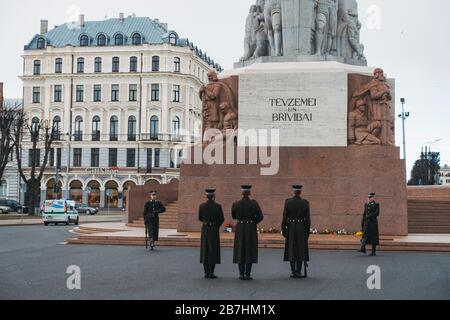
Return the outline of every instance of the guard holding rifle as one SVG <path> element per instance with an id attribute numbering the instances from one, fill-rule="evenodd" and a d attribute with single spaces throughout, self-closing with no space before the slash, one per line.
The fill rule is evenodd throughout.
<path id="1" fill-rule="evenodd" d="M 241 201 L 235 202 L 232 206 L 232 218 L 238 221 L 237 222 L 234 244 L 234 257 L 233 262 L 239 265 L 240 280 L 252 280 L 251 274 L 252 268 L 252 264 L 258 263 L 258 235 L 257 226 L 263 219 L 263 215 L 260 207 L 257 201 L 250 199 L 251 190 L 252 186 L 248 185 L 242 185 L 242 193 L 243 197 Z"/>
<path id="2" fill-rule="evenodd" d="M 358 251 L 366 255 L 366 245 L 372 245 L 372 251 L 371 256 L 376 256 L 376 248 L 379 244 L 379 238 L 378 217 L 380 214 L 380 205 L 375 200 L 375 193 L 370 193 L 368 196 L 368 203 L 366 203 L 364 209 L 364 213 L 362 221 L 363 237 L 361 241 L 361 249 Z"/>
<path id="3" fill-rule="evenodd" d="M 144 210 L 144 215 L 146 238 L 146 250 L 150 241 L 150 246 L 152 252 L 155 246 L 155 242 L 159 240 L 159 215 L 167 211 L 164 206 L 157 198 L 157 191 L 153 190 L 150 191 L 151 201 L 146 202 Z"/>
<path id="4" fill-rule="evenodd" d="M 224 222 L 224 216 L 222 206 L 215 202 L 215 189 L 206 189 L 207 202 L 200 205 L 199 210 L 199 220 L 203 223 L 201 235 L 201 243 L 200 262 L 204 265 L 205 277 L 207 279 L 217 279 L 214 273 L 216 264 L 221 264 L 220 234 L 220 228 Z"/>
<path id="5" fill-rule="evenodd" d="M 285 237 L 285 248 L 284 261 L 291 263 L 291 267 L 292 273 L 291 278 L 306 278 L 309 259 L 309 248 L 308 243 L 310 232 L 311 221 L 310 218 L 310 209 L 309 202 L 301 198 L 301 194 L 303 186 L 299 185 L 294 185 L 293 187 L 294 197 L 286 200 L 283 216 L 282 229 L 283 236 Z M 301 274 L 302 267 L 304 264 L 304 275 Z"/>

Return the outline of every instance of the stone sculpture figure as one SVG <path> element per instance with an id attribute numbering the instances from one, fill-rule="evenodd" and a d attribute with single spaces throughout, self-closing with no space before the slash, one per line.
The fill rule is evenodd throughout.
<path id="1" fill-rule="evenodd" d="M 369 122 L 368 113 L 368 106 L 364 98 L 359 98 L 354 105 L 354 109 L 349 114 L 349 126 L 348 124 L 349 131 L 348 135 L 350 144 L 361 145 L 381 145 L 381 140 L 377 137 L 380 135 L 381 127 L 381 121 L 375 121 Z"/>
<path id="2" fill-rule="evenodd" d="M 241 61 L 245 61 L 250 59 L 253 55 L 255 51 L 256 47 L 255 31 L 258 26 L 259 28 L 259 21 L 255 28 L 255 15 L 257 11 L 258 10 L 256 5 L 251 5 L 250 10 L 246 20 L 245 28 L 244 49 L 244 54 L 242 58 L 241 57 Z"/>
<path id="3" fill-rule="evenodd" d="M 360 34 L 361 24 L 358 18 L 358 5 L 356 0 L 340 0 L 339 3 L 338 17 L 337 42 L 337 51 L 339 56 L 352 59 L 361 60 L 365 65 L 367 62 L 364 56 L 364 47 L 360 42 Z"/>
<path id="4" fill-rule="evenodd" d="M 268 56 L 270 51 L 266 28 L 265 23 L 264 13 L 263 12 L 264 0 L 262 1 L 257 1 L 257 4 L 251 6 L 249 14 L 246 21 L 246 26 L 244 44 L 244 55 L 241 59 L 241 61 L 245 61 L 256 58 L 264 56 Z"/>
<path id="5" fill-rule="evenodd" d="M 395 144 L 394 142 L 393 119 L 391 113 L 391 108 L 390 103 L 392 99 L 391 89 L 384 75 L 384 71 L 380 68 L 374 69 L 374 77 L 371 82 L 355 92 L 352 99 L 357 99 L 362 98 L 367 99 L 369 107 L 369 121 L 379 121 L 381 125 L 381 130 L 379 138 L 382 145 L 386 145 L 390 146 Z"/>
<path id="6" fill-rule="evenodd" d="M 337 0 L 314 0 L 315 4 L 315 13 L 316 11 L 315 23 L 314 42 L 316 55 L 325 55 L 327 54 L 336 55 L 337 49 L 336 37 L 337 33 L 337 14 L 338 4 Z"/>
<path id="7" fill-rule="evenodd" d="M 282 56 L 283 54 L 282 24 L 282 17 L 281 0 L 266 0 L 264 4 L 263 10 L 265 19 L 265 24 L 270 46 L 271 54 L 273 56 Z"/>

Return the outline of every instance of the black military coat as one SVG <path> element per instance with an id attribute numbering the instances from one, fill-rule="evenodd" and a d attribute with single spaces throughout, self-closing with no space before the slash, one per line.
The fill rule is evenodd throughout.
<path id="1" fill-rule="evenodd" d="M 283 216 L 282 228 L 283 234 L 286 238 L 285 243 L 285 248 L 284 261 L 288 261 L 292 262 L 299 261 L 309 261 L 309 248 L 308 243 L 310 232 L 311 223 L 310 216 L 310 209 L 309 202 L 299 197 L 293 197 L 293 198 L 286 200 Z"/>
<path id="2" fill-rule="evenodd" d="M 212 200 L 208 200 L 207 202 L 200 205 L 199 210 L 199 221 L 203 222 L 201 237 L 201 243 L 200 262 L 203 264 L 221 264 L 220 239 L 220 228 L 224 222 L 224 215 L 221 205 Z"/>
<path id="3" fill-rule="evenodd" d="M 155 241 L 159 241 L 159 214 L 166 212 L 166 209 L 162 203 L 158 200 L 151 200 L 146 203 L 144 209 L 144 219 L 146 227 L 148 231 L 148 236 Z"/>
<path id="4" fill-rule="evenodd" d="M 263 215 L 260 207 L 257 201 L 251 199 L 245 196 L 241 201 L 234 203 L 232 207 L 232 216 L 237 222 L 234 244 L 234 257 L 233 262 L 239 264 L 243 264 L 258 263 L 258 241 L 257 224 L 263 220 Z"/>
<path id="5" fill-rule="evenodd" d="M 379 245 L 379 236 L 378 217 L 380 214 L 380 207 L 379 203 L 375 202 L 371 202 L 365 204 L 363 219 L 362 221 L 363 237 L 366 241 L 366 244 Z"/>

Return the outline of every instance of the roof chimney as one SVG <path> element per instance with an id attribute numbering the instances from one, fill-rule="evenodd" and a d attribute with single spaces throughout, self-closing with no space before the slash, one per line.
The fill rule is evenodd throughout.
<path id="1" fill-rule="evenodd" d="M 79 15 L 78 26 L 81 28 L 85 26 L 85 15 L 83 14 L 81 14 Z"/>
<path id="2" fill-rule="evenodd" d="M 125 17 L 124 13 L 119 13 L 119 18 L 121 22 L 123 22 L 125 18 Z"/>
<path id="3" fill-rule="evenodd" d="M 40 23 L 40 35 L 42 35 L 48 32 L 48 20 L 41 20 Z"/>

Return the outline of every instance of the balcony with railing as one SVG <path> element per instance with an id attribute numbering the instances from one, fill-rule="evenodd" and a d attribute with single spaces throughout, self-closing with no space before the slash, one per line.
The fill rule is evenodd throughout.
<path id="1" fill-rule="evenodd" d="M 100 132 L 96 132 L 89 134 L 85 134 L 81 131 L 72 134 L 72 141 L 77 142 L 88 142 L 92 141 L 99 142 L 103 141 L 120 142 L 162 142 L 185 143 L 189 143 L 191 144 L 200 142 L 200 138 L 198 137 L 186 135 L 164 134 L 139 134 L 141 135 L 133 134 L 101 134 Z M 61 134 L 60 139 L 65 138 Z"/>

